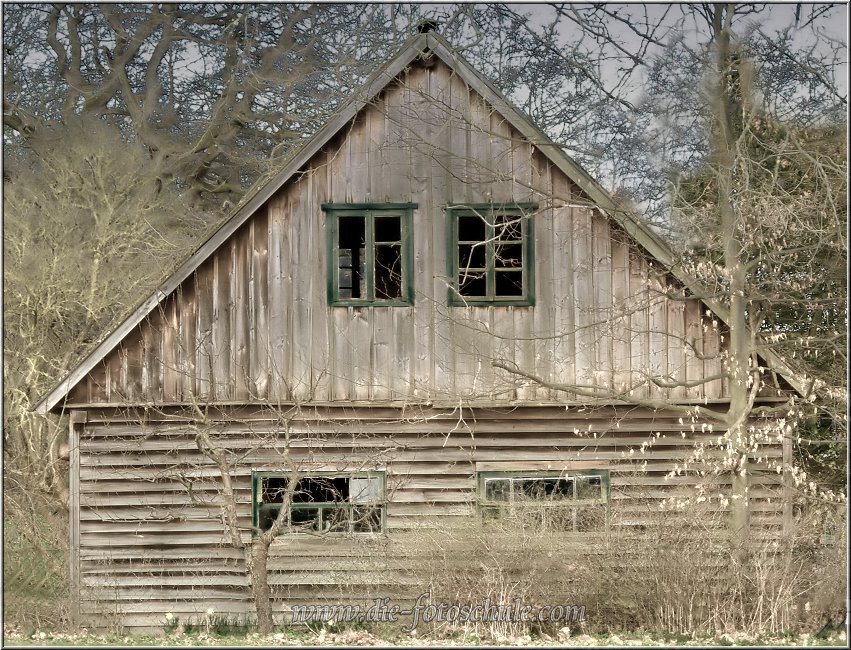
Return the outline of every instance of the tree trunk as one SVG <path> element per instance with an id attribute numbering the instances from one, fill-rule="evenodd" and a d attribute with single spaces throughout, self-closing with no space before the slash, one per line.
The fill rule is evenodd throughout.
<path id="1" fill-rule="evenodd" d="M 248 568 L 257 619 L 258 632 L 263 635 L 271 634 L 273 630 L 273 623 L 271 593 L 268 581 L 268 557 L 269 545 L 263 538 L 257 538 L 246 550 L 246 558 L 248 562 Z"/>
<path id="2" fill-rule="evenodd" d="M 750 375 L 750 344 L 746 321 L 747 305 L 745 297 L 747 273 L 742 255 L 741 226 L 734 195 L 736 142 L 736 112 L 741 109 L 731 87 L 732 79 L 738 71 L 731 37 L 730 24 L 734 10 L 732 5 L 715 4 L 712 24 L 716 35 L 716 58 L 717 92 L 714 109 L 717 126 L 713 139 L 714 157 L 716 162 L 719 212 L 721 233 L 724 238 L 724 265 L 729 274 L 729 350 L 727 372 L 730 402 L 726 417 L 730 449 L 735 461 L 732 470 L 731 518 L 730 526 L 736 548 L 741 549 L 749 534 L 748 477 L 748 420 L 750 405 L 748 379 Z"/>

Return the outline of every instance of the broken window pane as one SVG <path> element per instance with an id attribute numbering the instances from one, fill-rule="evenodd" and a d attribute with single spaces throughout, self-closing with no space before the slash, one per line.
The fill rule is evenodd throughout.
<path id="1" fill-rule="evenodd" d="M 292 502 L 289 508 L 289 528 L 294 532 L 374 532 L 382 530 L 384 506 L 384 485 L 380 475 L 372 474 L 366 476 L 326 475 L 304 477 L 300 479 L 292 496 Z M 254 505 L 259 529 L 268 531 L 280 511 L 288 484 L 287 476 L 262 476 L 259 481 L 259 488 Z"/>
<path id="2" fill-rule="evenodd" d="M 360 298 L 366 296 L 366 228 L 365 217 L 359 216 L 340 217 L 338 224 L 338 265 L 339 273 L 338 280 L 339 294 L 341 298 Z"/>
<path id="3" fill-rule="evenodd" d="M 375 245 L 375 299 L 397 299 L 402 297 L 402 262 L 401 243 L 392 245 Z"/>
<path id="4" fill-rule="evenodd" d="M 262 503 L 282 503 L 284 498 L 288 481 L 287 477 L 268 477 L 261 480 L 261 494 L 260 498 Z"/>
<path id="5" fill-rule="evenodd" d="M 293 496 L 293 503 L 326 503 L 343 502 L 347 500 L 349 495 L 349 479 L 342 477 L 306 477 L 301 479 Z"/>
<path id="6" fill-rule="evenodd" d="M 353 532 L 380 532 L 382 528 L 381 517 L 381 512 L 378 508 L 372 507 L 352 507 L 352 528 Z"/>
<path id="7" fill-rule="evenodd" d="M 489 501 L 508 501 L 510 497 L 510 487 L 508 479 L 485 479 L 485 499 Z"/>
<path id="8" fill-rule="evenodd" d="M 290 520 L 292 528 L 299 528 L 303 530 L 310 530 L 315 531 L 320 529 L 320 512 L 319 508 L 300 508 L 292 508 L 290 514 Z"/>
<path id="9" fill-rule="evenodd" d="M 499 518 L 524 527 L 558 531 L 580 531 L 605 529 L 607 522 L 606 494 L 603 489 L 606 472 L 577 476 L 528 474 L 524 475 L 488 476 L 480 483 L 480 512 L 485 520 Z M 497 506 L 500 501 L 505 505 Z"/>
<path id="10" fill-rule="evenodd" d="M 268 530 L 273 524 L 278 515 L 280 508 L 275 506 L 274 508 L 264 508 L 260 510 L 258 524 L 261 530 Z"/>
<path id="11" fill-rule="evenodd" d="M 351 497 L 350 499 L 352 503 L 372 503 L 380 501 L 381 495 L 381 482 L 378 476 L 373 476 L 369 477 L 354 477 L 350 479 L 350 491 Z"/>
<path id="12" fill-rule="evenodd" d="M 582 476 L 577 478 L 577 490 L 576 499 L 589 499 L 600 500 L 602 497 L 602 482 L 600 476 Z"/>

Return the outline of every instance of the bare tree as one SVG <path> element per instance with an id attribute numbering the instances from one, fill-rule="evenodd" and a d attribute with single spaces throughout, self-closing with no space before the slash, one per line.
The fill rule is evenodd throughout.
<path id="1" fill-rule="evenodd" d="M 175 192 L 160 187 L 142 146 L 125 146 L 118 132 L 94 119 L 81 119 L 70 124 L 59 134 L 44 130 L 32 143 L 34 155 L 11 163 L 17 169 L 4 191 L 5 324 L 4 349 L 4 452 L 7 470 L 47 491 L 67 494 L 67 486 L 57 472 L 64 428 L 29 411 L 37 398 L 79 359 L 140 295 L 169 270 L 174 254 L 188 246 L 204 219 L 192 217 Z"/>
<path id="2" fill-rule="evenodd" d="M 295 5 L 259 6 L 228 4 L 204 7 L 196 5 L 56 5 L 17 5 L 4 12 L 5 52 L 4 127 L 10 130 L 9 143 L 23 143 L 79 113 L 113 123 L 146 148 L 161 183 L 170 184 L 174 178 L 193 202 L 205 195 L 219 205 L 225 200 L 235 203 L 247 187 L 270 165 L 276 165 L 335 110 L 387 51 L 375 46 L 377 32 L 388 29 L 388 17 L 382 7 L 331 5 L 304 8 Z"/>

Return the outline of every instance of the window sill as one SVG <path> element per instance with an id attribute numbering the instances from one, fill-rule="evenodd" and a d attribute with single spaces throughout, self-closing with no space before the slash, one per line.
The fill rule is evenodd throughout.
<path id="1" fill-rule="evenodd" d="M 412 307 L 414 302 L 401 300 L 373 301 L 349 300 L 338 300 L 336 301 L 330 302 L 328 306 L 333 308 L 346 307 Z"/>
<path id="2" fill-rule="evenodd" d="M 533 298 L 497 298 L 493 299 L 471 298 L 463 298 L 456 296 L 450 296 L 448 300 L 448 306 L 453 307 L 501 307 L 505 306 L 520 307 L 531 307 L 535 306 L 535 302 Z"/>

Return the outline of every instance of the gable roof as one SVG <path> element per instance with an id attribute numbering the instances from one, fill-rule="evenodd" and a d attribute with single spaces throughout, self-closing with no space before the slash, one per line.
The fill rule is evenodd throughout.
<path id="1" fill-rule="evenodd" d="M 679 265 L 670 247 L 648 226 L 622 207 L 579 165 L 533 123 L 531 119 L 506 99 L 501 92 L 480 74 L 439 35 L 431 32 L 416 35 L 409 39 L 397 55 L 384 64 L 346 104 L 273 177 L 259 179 L 219 228 L 202 244 L 71 371 L 52 388 L 32 409 L 43 414 L 49 412 L 137 326 L 268 200 L 302 169 L 304 165 L 385 88 L 411 64 L 419 58 L 437 57 L 450 68 L 586 194 L 593 205 L 614 221 L 725 323 L 729 321 L 728 311 L 710 296 L 709 292 Z M 759 353 L 798 393 L 805 394 L 803 384 L 786 364 L 771 350 Z"/>

